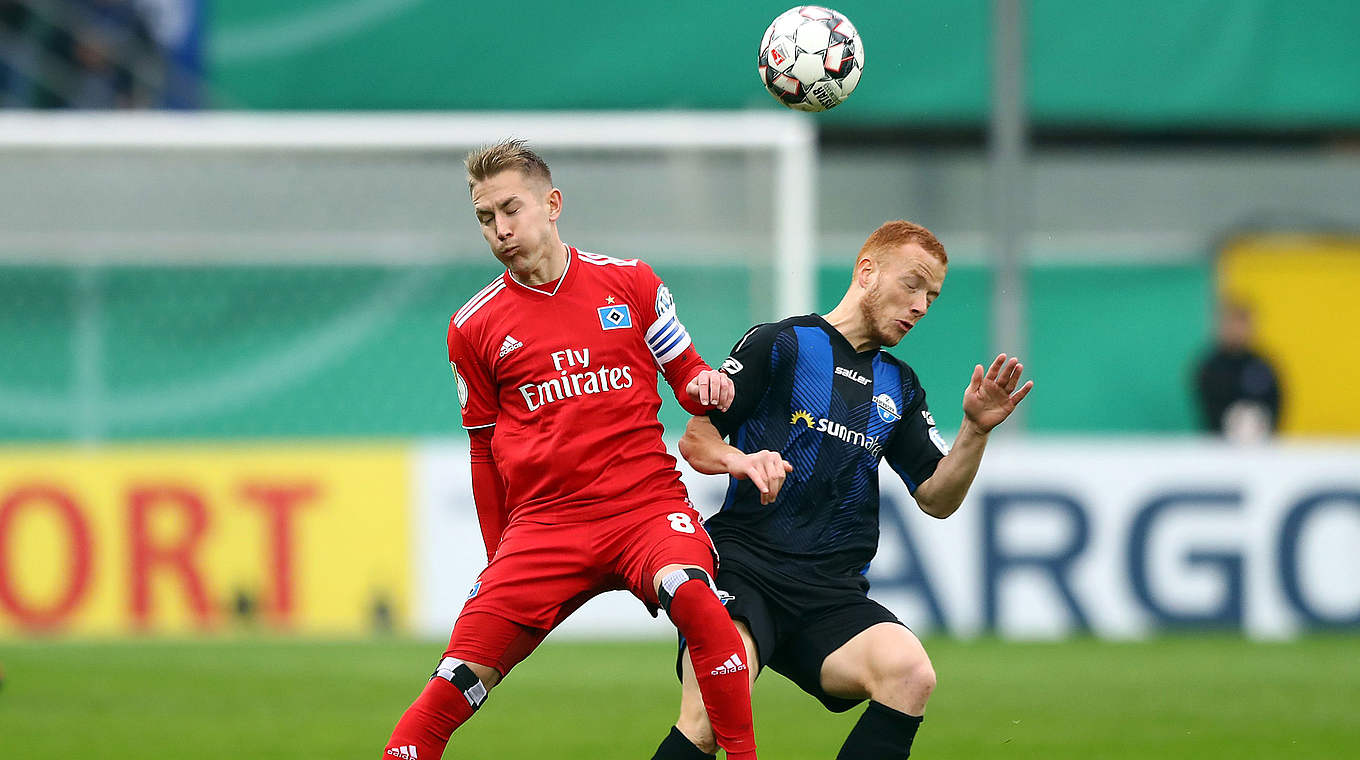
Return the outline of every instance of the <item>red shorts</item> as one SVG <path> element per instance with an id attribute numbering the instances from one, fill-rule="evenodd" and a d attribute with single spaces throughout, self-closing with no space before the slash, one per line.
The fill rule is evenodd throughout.
<path id="1" fill-rule="evenodd" d="M 493 559 L 477 578 L 455 626 L 446 655 L 496 668 L 503 674 L 530 653 L 540 640 L 589 599 L 607 591 L 626 589 L 654 610 L 658 604 L 653 577 L 663 567 L 673 564 L 698 566 L 715 575 L 715 551 L 698 514 L 686 501 L 666 501 L 604 520 L 549 524 L 514 519 L 505 531 Z M 495 625 L 495 617 L 514 625 Z"/>

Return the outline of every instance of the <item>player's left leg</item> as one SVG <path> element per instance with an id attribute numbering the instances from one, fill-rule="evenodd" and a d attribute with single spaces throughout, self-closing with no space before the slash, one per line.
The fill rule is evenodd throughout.
<path id="1" fill-rule="evenodd" d="M 745 647 L 713 584 L 715 551 L 697 513 L 686 501 L 669 501 L 638 510 L 633 518 L 612 526 L 611 534 L 598 540 L 619 549 L 616 572 L 623 577 L 629 590 L 647 605 L 664 609 L 687 643 L 701 694 L 718 745 L 726 750 L 729 760 L 755 760 L 756 754 L 750 696 L 749 669 Z"/>
<path id="2" fill-rule="evenodd" d="M 718 748 L 715 736 L 697 679 L 688 647 L 683 647 L 679 664 L 682 686 L 682 694 L 680 711 L 677 721 L 654 754 L 652 760 L 713 760 Z M 733 621 L 746 648 L 749 680 L 753 686 L 759 671 L 758 656 L 753 638 L 743 622 Z"/>
<path id="3" fill-rule="evenodd" d="M 862 631 L 824 659 L 821 670 L 821 686 L 829 695 L 849 699 L 870 699 L 870 704 L 847 738 L 838 756 L 839 760 L 907 757 L 918 728 L 922 721 L 926 703 L 936 684 L 935 670 L 918 638 L 900 623 L 880 622 Z"/>
<path id="4" fill-rule="evenodd" d="M 660 604 L 686 640 L 696 680 L 717 744 L 725 750 L 730 760 L 752 760 L 756 757 L 751 706 L 748 657 L 745 645 L 724 608 L 711 579 L 710 570 L 696 565 L 667 564 L 654 574 L 654 589 Z"/>

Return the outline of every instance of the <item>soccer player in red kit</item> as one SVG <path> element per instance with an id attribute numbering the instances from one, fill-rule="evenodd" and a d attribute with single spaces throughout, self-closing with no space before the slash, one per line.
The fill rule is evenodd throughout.
<path id="1" fill-rule="evenodd" d="M 472 587 L 442 659 L 420 696 L 397 723 L 383 756 L 429 760 L 440 757 L 452 732 L 480 707 L 490 690 L 580 604 L 604 591 L 626 588 L 653 610 L 664 610 L 687 641 L 717 742 L 732 760 L 756 758 L 745 649 L 713 586 L 715 552 L 662 441 L 656 372 L 662 372 L 683 406 L 694 415 L 730 406 L 734 394 L 732 380 L 703 363 L 678 317 L 669 290 L 645 263 L 582 252 L 561 242 L 556 225 L 564 201 L 543 160 L 521 141 L 511 140 L 469 154 L 466 163 L 474 210 L 492 254 L 508 268 L 453 315 L 447 344 L 471 447 L 473 494 L 489 562 Z"/>

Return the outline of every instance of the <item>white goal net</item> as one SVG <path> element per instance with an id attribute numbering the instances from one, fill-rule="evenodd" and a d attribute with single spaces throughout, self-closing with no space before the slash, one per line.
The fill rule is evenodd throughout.
<path id="1" fill-rule="evenodd" d="M 565 197 L 562 238 L 584 250 L 652 262 L 678 295 L 695 294 L 680 310 L 707 354 L 724 351 L 751 323 L 814 310 L 816 134 L 801 114 L 668 112 L 433 114 L 0 113 L 0 316 L 13 332 L 10 370 L 0 370 L 0 438 L 74 438 L 425 433 L 416 409 L 375 411 L 374 417 L 411 422 L 331 429 L 301 421 L 292 427 L 261 410 L 262 426 L 250 427 L 225 413 L 249 403 L 286 405 L 285 390 L 315 383 L 309 399 L 332 393 L 321 379 L 351 355 L 398 350 L 389 337 L 435 288 L 450 311 L 484 284 L 495 268 L 471 211 L 462 162 L 467 150 L 509 137 L 524 138 L 546 158 Z M 210 355 L 186 333 L 200 319 L 202 336 L 230 333 Z M 365 364 L 369 372 L 395 360 L 382 355 Z M 316 419 L 335 419 L 330 409 L 314 409 Z M 395 369 L 373 384 L 401 378 Z"/>
<path id="2" fill-rule="evenodd" d="M 568 201 L 563 237 L 603 252 L 685 265 L 751 263 L 775 273 L 763 289 L 774 294 L 767 316 L 806 312 L 812 307 L 816 137 L 811 122 L 797 114 L 641 113 L 341 114 L 0 114 L 0 183 L 8 199 L 0 211 L 0 259 L 8 262 L 189 264 L 258 262 L 419 264 L 486 254 L 467 204 L 461 161 L 467 150 L 508 137 L 524 137 L 547 158 Z"/>

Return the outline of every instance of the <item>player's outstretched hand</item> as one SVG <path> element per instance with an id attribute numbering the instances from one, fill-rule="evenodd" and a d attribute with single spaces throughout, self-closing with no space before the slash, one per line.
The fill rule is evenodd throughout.
<path id="1" fill-rule="evenodd" d="M 1004 353 L 997 356 L 985 373 L 981 364 L 975 366 L 970 383 L 965 393 L 963 407 L 966 418 L 984 432 L 989 432 L 1007 418 L 1033 387 L 1033 381 L 1028 381 L 1016 391 L 1024 367 L 1017 358 L 1008 358 Z"/>
<path id="2" fill-rule="evenodd" d="M 686 391 L 691 400 L 705 406 L 714 407 L 721 411 L 727 411 L 735 398 L 735 390 L 733 382 L 726 374 L 720 371 L 711 369 L 700 372 L 687 384 Z"/>
<path id="3" fill-rule="evenodd" d="M 778 452 L 763 450 L 748 455 L 739 451 L 724 463 L 730 475 L 738 479 L 749 479 L 761 493 L 761 505 L 771 504 L 776 498 L 788 474 L 793 471 L 793 466 L 782 458 Z"/>

